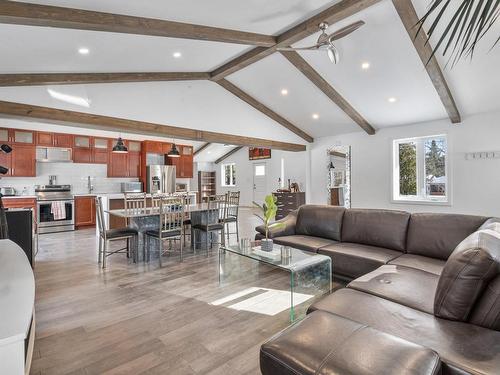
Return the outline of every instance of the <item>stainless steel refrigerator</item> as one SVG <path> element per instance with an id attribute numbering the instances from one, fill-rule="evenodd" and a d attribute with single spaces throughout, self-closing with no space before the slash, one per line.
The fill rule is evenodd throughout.
<path id="1" fill-rule="evenodd" d="M 175 193 L 176 175 L 176 166 L 158 165 L 147 165 L 147 192 L 152 194 L 157 193 Z"/>

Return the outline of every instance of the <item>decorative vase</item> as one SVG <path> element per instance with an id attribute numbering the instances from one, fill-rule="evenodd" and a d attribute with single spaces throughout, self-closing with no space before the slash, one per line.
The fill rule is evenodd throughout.
<path id="1" fill-rule="evenodd" d="M 273 240 L 271 239 L 262 239 L 261 242 L 261 250 L 270 252 L 271 251 L 273 250 Z"/>

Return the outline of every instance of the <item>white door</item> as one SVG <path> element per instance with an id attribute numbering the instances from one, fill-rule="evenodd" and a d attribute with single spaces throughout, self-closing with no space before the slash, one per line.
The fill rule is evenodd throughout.
<path id="1" fill-rule="evenodd" d="M 253 201 L 261 205 L 264 201 L 265 197 L 267 193 L 266 190 L 266 178 L 267 172 L 266 167 L 266 163 L 255 163 L 253 166 Z"/>

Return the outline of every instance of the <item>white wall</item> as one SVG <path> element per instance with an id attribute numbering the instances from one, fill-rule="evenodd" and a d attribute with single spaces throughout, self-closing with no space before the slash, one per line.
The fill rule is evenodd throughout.
<path id="1" fill-rule="evenodd" d="M 57 175 L 57 184 L 68 184 L 72 185 L 72 190 L 75 194 L 88 192 L 87 187 L 87 176 L 91 176 L 92 184 L 96 193 L 116 192 L 120 192 L 121 186 L 121 182 L 132 181 L 138 181 L 138 178 L 107 178 L 107 166 L 102 164 L 46 163 L 36 163 L 37 173 L 37 177 L 2 177 L 0 180 L 0 186 L 5 186 L 14 187 L 20 194 L 25 186 L 31 196 L 34 192 L 34 185 L 43 185 L 49 183 L 49 175 Z"/>
<path id="2" fill-rule="evenodd" d="M 266 182 L 267 186 L 266 191 L 270 193 L 278 188 L 278 179 L 281 174 L 281 159 L 284 158 L 284 169 L 285 187 L 289 178 L 292 182 L 298 182 L 301 191 L 305 191 L 306 185 L 306 168 L 307 152 L 291 152 L 276 150 L 272 150 L 272 157 L 269 159 L 249 161 L 248 148 L 244 148 L 229 157 L 215 167 L 217 174 L 217 193 L 223 193 L 227 191 L 233 191 L 237 190 L 241 191 L 241 196 L 240 201 L 242 205 L 251 206 L 253 199 L 253 165 L 256 163 L 266 163 L 266 171 L 267 175 Z M 221 165 L 227 163 L 236 163 L 236 187 L 221 187 Z"/>
<path id="3" fill-rule="evenodd" d="M 488 113 L 466 117 L 461 124 L 452 124 L 447 120 L 443 120 L 398 127 L 380 129 L 375 136 L 370 136 L 363 133 L 354 133 L 317 139 L 311 149 L 312 167 L 312 191 L 310 203 L 327 204 L 327 175 L 326 166 L 328 162 L 326 150 L 336 145 L 350 145 L 352 149 L 352 207 L 365 208 L 379 208 L 398 209 L 411 211 L 446 212 L 500 216 L 500 159 L 478 160 L 465 160 L 465 153 L 481 151 L 500 151 L 500 113 Z M 452 203 L 448 206 L 405 204 L 396 204 L 391 202 L 391 186 L 392 140 L 400 138 L 433 135 L 436 134 L 448 134 L 452 197 Z"/>

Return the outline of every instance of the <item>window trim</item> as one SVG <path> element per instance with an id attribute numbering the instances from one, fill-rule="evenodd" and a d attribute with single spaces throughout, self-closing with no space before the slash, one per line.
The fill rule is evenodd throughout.
<path id="1" fill-rule="evenodd" d="M 392 154 L 391 170 L 390 193 L 390 199 L 391 203 L 398 204 L 424 205 L 437 206 L 452 206 L 452 182 L 451 163 L 452 147 L 448 133 L 441 133 L 439 134 L 418 136 L 403 138 L 394 138 L 391 140 Z M 397 150 L 400 150 L 396 146 L 402 143 L 416 141 L 417 145 L 417 182 L 420 186 L 421 181 L 419 177 L 423 174 L 425 175 L 425 163 L 421 162 L 425 159 L 418 158 L 418 154 L 424 154 L 425 150 L 423 149 L 425 140 L 444 136 L 446 141 L 447 149 L 445 161 L 446 183 L 446 199 L 432 198 L 425 198 L 421 195 L 404 197 L 399 195 L 399 160 Z M 424 181 L 424 187 L 418 186 L 419 191 L 426 187 Z"/>
<path id="2" fill-rule="evenodd" d="M 226 184 L 225 181 L 225 167 L 228 166 L 232 166 L 231 171 L 231 176 L 230 180 L 233 180 L 233 175 L 235 171 L 236 163 L 232 162 L 233 163 L 227 163 L 221 164 L 221 171 L 220 169 L 221 174 L 221 178 L 220 183 L 221 183 L 221 187 L 233 187 L 237 186 L 236 179 L 234 178 L 235 181 L 234 184 Z"/>

